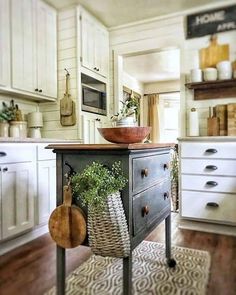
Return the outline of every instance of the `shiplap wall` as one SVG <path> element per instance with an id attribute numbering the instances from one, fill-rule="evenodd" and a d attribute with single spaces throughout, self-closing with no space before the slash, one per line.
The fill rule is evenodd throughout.
<path id="1" fill-rule="evenodd" d="M 77 40 L 76 36 L 77 32 L 76 27 L 76 9 L 73 7 L 62 11 L 58 11 L 58 18 L 57 22 L 58 28 L 58 42 L 57 46 L 58 62 L 58 101 L 55 103 L 41 103 L 39 107 L 41 112 L 43 112 L 44 124 L 42 131 L 43 137 L 49 138 L 72 139 L 79 139 L 78 125 L 77 100 Z M 69 92 L 72 98 L 76 104 L 76 125 L 63 127 L 60 123 L 60 101 L 63 97 L 65 92 L 65 74 L 66 76 L 65 68 L 69 71 L 70 75 Z"/>
<path id="2" fill-rule="evenodd" d="M 212 99 L 205 100 L 199 101 L 195 101 L 193 95 L 193 91 L 185 89 L 186 103 L 186 116 L 187 136 L 189 133 L 189 127 L 188 123 L 189 121 L 189 115 L 191 108 L 195 107 L 198 111 L 200 128 L 200 136 L 207 136 L 207 119 L 209 112 L 209 107 L 212 107 L 218 104 L 236 103 L 236 97 L 234 98 Z M 185 63 L 181 66 L 186 75 L 186 82 L 189 82 L 190 76 L 189 74 L 191 69 L 195 68 L 199 68 L 199 49 L 204 48 L 209 46 L 209 36 L 187 40 L 185 43 L 185 49 L 184 53 L 185 57 Z M 236 35 L 235 31 L 230 31 L 217 34 L 218 44 L 229 44 L 230 52 L 230 61 L 236 60 Z"/>

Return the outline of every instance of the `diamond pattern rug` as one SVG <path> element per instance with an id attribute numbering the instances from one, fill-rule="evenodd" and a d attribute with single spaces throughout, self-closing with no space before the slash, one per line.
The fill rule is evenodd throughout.
<path id="1" fill-rule="evenodd" d="M 133 252 L 133 295 L 202 295 L 206 294 L 210 267 L 210 257 L 209 252 L 175 246 L 172 247 L 172 257 L 176 260 L 177 264 L 175 268 L 170 268 L 166 265 L 165 254 L 165 246 L 159 243 L 143 241 Z M 122 259 L 98 256 L 92 255 L 87 261 L 69 275 L 67 279 L 66 295 L 119 295 L 123 294 L 122 283 L 123 279 L 122 270 L 123 266 Z M 44 295 L 56 295 L 55 286 Z"/>

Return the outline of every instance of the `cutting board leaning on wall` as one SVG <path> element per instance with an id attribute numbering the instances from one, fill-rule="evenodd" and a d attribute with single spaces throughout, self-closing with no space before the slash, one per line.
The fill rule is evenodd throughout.
<path id="1" fill-rule="evenodd" d="M 223 44 L 221 45 L 217 43 L 217 36 L 213 35 L 210 40 L 210 44 L 207 48 L 203 48 L 199 50 L 199 54 L 200 68 L 203 69 L 209 67 L 216 67 L 217 63 L 224 60 L 229 60 L 229 45 L 227 44 Z"/>

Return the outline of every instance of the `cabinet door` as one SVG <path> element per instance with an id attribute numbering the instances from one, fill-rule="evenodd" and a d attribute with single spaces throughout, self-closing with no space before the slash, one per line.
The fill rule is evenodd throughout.
<path id="1" fill-rule="evenodd" d="M 82 117 L 83 139 L 83 143 L 86 144 L 94 144 L 95 142 L 95 119 L 88 114 L 89 115 L 83 115 Z"/>
<path id="2" fill-rule="evenodd" d="M 56 161 L 54 160 L 47 160 L 45 161 L 39 161 L 38 164 L 38 224 L 40 224 L 48 222 L 51 212 L 55 209 L 56 205 Z"/>
<path id="3" fill-rule="evenodd" d="M 9 7 L 9 0 L 1 0 L 0 3 L 0 86 L 10 86 L 10 36 Z"/>
<path id="4" fill-rule="evenodd" d="M 97 71 L 97 73 L 105 77 L 107 77 L 108 73 L 109 53 L 109 39 L 107 30 L 105 29 L 101 26 L 97 25 L 95 29 L 95 38 L 96 42 L 95 49 L 95 64 Z"/>
<path id="5" fill-rule="evenodd" d="M 81 44 L 82 62 L 82 66 L 83 66 L 91 70 L 96 71 L 95 66 L 95 48 L 94 27 L 94 21 L 92 17 L 85 11 L 83 10 L 81 13 Z"/>
<path id="6" fill-rule="evenodd" d="M 36 25 L 37 31 L 37 83 L 37 88 L 41 95 L 53 97 L 57 98 L 57 51 L 56 46 L 57 42 L 56 37 L 56 11 L 45 3 L 41 1 L 37 1 L 37 21 Z"/>
<path id="7" fill-rule="evenodd" d="M 7 164 L 1 166 L 2 186 L 2 238 L 7 238 L 11 236 L 22 232 L 33 227 L 34 225 L 34 200 L 36 192 L 35 187 L 35 181 L 36 177 L 35 175 L 36 169 L 35 165 L 31 162 L 27 163 Z"/>
<path id="8" fill-rule="evenodd" d="M 12 28 L 12 87 L 19 90 L 34 92 L 35 94 L 36 82 L 36 63 L 35 40 L 35 6 L 33 0 L 12 0 L 11 10 Z"/>

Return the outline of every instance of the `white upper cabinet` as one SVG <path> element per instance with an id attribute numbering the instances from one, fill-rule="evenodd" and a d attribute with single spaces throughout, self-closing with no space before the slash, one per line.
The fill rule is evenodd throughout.
<path id="1" fill-rule="evenodd" d="M 109 37 L 107 29 L 101 24 L 92 16 L 87 12 L 84 9 L 80 9 L 80 13 L 81 43 L 81 65 L 86 68 L 106 78 L 108 75 L 109 53 Z"/>
<path id="2" fill-rule="evenodd" d="M 9 14 L 9 0 L 1 0 L 0 3 L 0 85 L 3 86 L 9 86 L 10 84 L 10 40 L 9 35 L 10 37 Z"/>
<path id="3" fill-rule="evenodd" d="M 37 23 L 36 27 L 37 27 L 37 64 L 37 75 L 38 73 L 37 82 L 38 90 L 42 95 L 46 95 L 52 97 L 57 97 L 57 58 L 56 51 L 57 53 L 56 24 L 56 15 L 55 10 L 42 1 L 37 1 Z"/>
<path id="4" fill-rule="evenodd" d="M 53 99 L 57 98 L 57 56 L 56 21 L 56 10 L 39 0 L 11 0 L 10 22 L 8 26 L 11 26 L 11 41 L 12 51 L 11 66 L 12 84 L 10 88 L 5 90 L 18 94 L 22 94 L 34 97 L 41 97 L 42 99 Z"/>
<path id="5" fill-rule="evenodd" d="M 34 92 L 37 87 L 36 64 L 36 56 L 35 29 L 35 10 L 34 1 L 30 0 L 24 0 L 20 1 L 16 0 L 12 0 L 11 3 L 12 37 L 12 87 L 20 90 Z"/>

